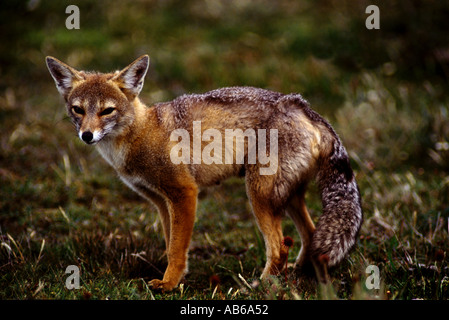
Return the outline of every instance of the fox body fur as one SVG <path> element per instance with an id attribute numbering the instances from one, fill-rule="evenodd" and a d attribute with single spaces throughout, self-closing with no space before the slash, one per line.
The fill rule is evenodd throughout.
<path id="1" fill-rule="evenodd" d="M 299 94 L 283 94 L 267 90 L 249 87 L 222 88 L 202 94 L 184 95 L 170 102 L 159 103 L 147 108 L 138 98 L 149 64 L 149 57 L 145 55 L 136 60 L 123 70 L 108 74 L 79 71 L 52 57 L 47 57 L 46 62 L 58 90 L 64 99 L 70 116 L 81 140 L 88 144 L 93 144 L 108 163 L 114 167 L 120 177 L 128 186 L 157 207 L 162 223 L 166 242 L 168 265 L 162 280 L 154 279 L 149 283 L 155 288 L 169 291 L 178 285 L 187 269 L 188 251 L 194 224 L 199 186 L 213 185 L 228 177 L 236 175 L 245 177 L 247 194 L 256 220 L 265 240 L 267 260 L 262 276 L 280 273 L 285 266 L 287 257 L 280 220 L 286 213 L 291 217 L 300 235 L 302 244 L 296 263 L 301 265 L 310 260 L 315 266 L 330 267 L 339 263 L 353 246 L 362 221 L 360 193 L 346 151 L 337 135 L 328 122 L 315 112 Z M 259 169 L 264 166 L 260 162 L 252 163 L 247 162 L 248 148 L 244 149 L 246 160 L 241 163 L 197 163 L 190 161 L 173 164 L 169 153 L 178 142 L 169 137 L 175 129 L 185 129 L 193 140 L 193 121 L 201 121 L 201 132 L 213 128 L 225 134 L 225 129 L 277 129 L 278 154 L 275 173 L 261 176 Z M 304 199 L 307 186 L 312 179 L 317 179 L 324 211 L 315 226 L 307 210 Z M 202 149 L 208 143 L 202 141 Z"/>

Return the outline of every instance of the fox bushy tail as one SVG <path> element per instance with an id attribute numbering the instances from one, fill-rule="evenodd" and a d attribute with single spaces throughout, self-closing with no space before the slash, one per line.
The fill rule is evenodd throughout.
<path id="1" fill-rule="evenodd" d="M 327 266 L 331 267 L 339 263 L 347 254 L 354 244 L 363 219 L 362 214 L 360 192 L 350 165 L 348 155 L 339 138 L 336 135 L 330 156 L 322 160 L 319 167 L 318 178 L 318 185 L 320 190 L 323 207 L 323 212 L 319 219 L 312 239 L 311 248 L 311 254 L 314 259 L 319 259 L 324 258 L 327 263 Z"/>

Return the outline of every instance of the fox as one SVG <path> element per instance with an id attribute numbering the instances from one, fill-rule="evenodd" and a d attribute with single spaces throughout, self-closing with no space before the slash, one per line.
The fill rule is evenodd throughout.
<path id="1" fill-rule="evenodd" d="M 154 204 L 159 214 L 165 238 L 167 265 L 163 278 L 148 281 L 153 289 L 168 292 L 177 287 L 188 270 L 188 253 L 194 226 L 199 189 L 214 185 L 232 176 L 243 177 L 250 206 L 265 243 L 266 262 L 260 278 L 265 279 L 272 275 L 278 275 L 286 268 L 288 256 L 281 223 L 285 216 L 292 218 L 302 243 L 294 265 L 299 267 L 311 262 L 317 272 L 337 265 L 347 256 L 354 245 L 363 220 L 360 191 L 346 150 L 336 132 L 327 121 L 310 107 L 308 102 L 298 93 L 284 94 L 270 90 L 252 87 L 226 87 L 203 93 L 182 95 L 169 102 L 159 102 L 148 107 L 139 98 L 150 63 L 149 55 L 143 55 L 123 69 L 109 73 L 78 70 L 51 56 L 46 56 L 46 65 L 66 106 L 67 112 L 76 129 L 78 136 L 84 143 L 94 146 L 101 155 L 116 171 L 121 180 L 144 199 Z M 245 144 L 238 146 L 237 139 L 213 150 L 214 156 L 231 151 L 233 156 L 225 161 L 207 162 L 203 159 L 194 159 L 195 150 L 206 150 L 208 139 L 203 137 L 195 143 L 195 135 L 210 133 L 211 129 L 226 135 L 227 130 L 273 130 L 276 134 L 275 138 L 250 144 L 250 135 L 241 137 Z M 307 188 L 312 180 L 317 182 L 322 204 L 322 213 L 315 224 L 306 206 L 305 197 Z M 263 175 L 261 170 L 268 165 L 260 160 L 261 154 L 255 154 L 255 161 L 250 161 L 250 153 L 264 141 L 266 145 L 262 153 L 277 155 L 269 165 L 275 169 Z M 187 134 L 186 148 L 181 151 L 179 137 L 172 135 L 178 129 Z M 171 161 L 181 153 L 185 153 L 180 161 Z M 237 161 L 236 155 L 239 151 L 244 161 Z M 199 132 L 195 132 L 194 123 L 200 123 Z"/>

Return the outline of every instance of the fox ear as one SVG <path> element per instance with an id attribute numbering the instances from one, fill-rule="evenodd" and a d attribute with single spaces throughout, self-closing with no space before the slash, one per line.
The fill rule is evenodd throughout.
<path id="1" fill-rule="evenodd" d="M 112 80 L 118 82 L 119 86 L 128 98 L 128 99 L 132 100 L 138 96 L 143 87 L 144 79 L 148 69 L 150 59 L 148 55 L 143 55 L 137 59 L 124 69 L 112 78 Z"/>
<path id="2" fill-rule="evenodd" d="M 46 59 L 46 63 L 50 73 L 54 80 L 57 88 L 61 95 L 66 99 L 73 86 L 73 82 L 82 80 L 84 78 L 80 74 L 80 72 L 62 62 L 55 58 L 48 56 Z"/>

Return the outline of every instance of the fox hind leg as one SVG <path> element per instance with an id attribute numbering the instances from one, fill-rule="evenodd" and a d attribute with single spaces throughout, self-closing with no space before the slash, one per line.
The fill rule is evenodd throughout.
<path id="1" fill-rule="evenodd" d="M 266 248 L 266 257 L 267 259 L 265 267 L 261 277 L 263 278 L 269 275 L 277 275 L 281 272 L 285 265 L 287 256 L 281 254 L 281 247 L 283 239 L 282 227 L 281 224 L 282 216 L 276 213 L 268 207 L 258 204 L 253 206 L 253 210 L 259 227 L 263 235 Z"/>
<path id="2" fill-rule="evenodd" d="M 307 209 L 305 202 L 305 196 L 306 186 L 300 188 L 298 192 L 293 196 L 288 205 L 287 210 L 288 214 L 292 219 L 300 235 L 301 241 L 301 248 L 295 263 L 295 266 L 300 266 L 304 265 L 306 261 L 310 259 L 309 254 L 309 250 L 315 228 L 314 224 Z"/>
<path id="3" fill-rule="evenodd" d="M 282 226 L 282 220 L 283 212 L 278 212 L 266 197 L 261 196 L 256 190 L 256 188 L 251 188 L 251 186 L 247 186 L 248 194 L 252 206 L 252 210 L 259 228 L 263 235 L 266 249 L 266 255 L 267 261 L 263 272 L 261 278 L 265 278 L 269 275 L 277 275 L 281 272 L 285 265 L 287 255 L 282 253 L 282 243 L 283 239 Z"/>

